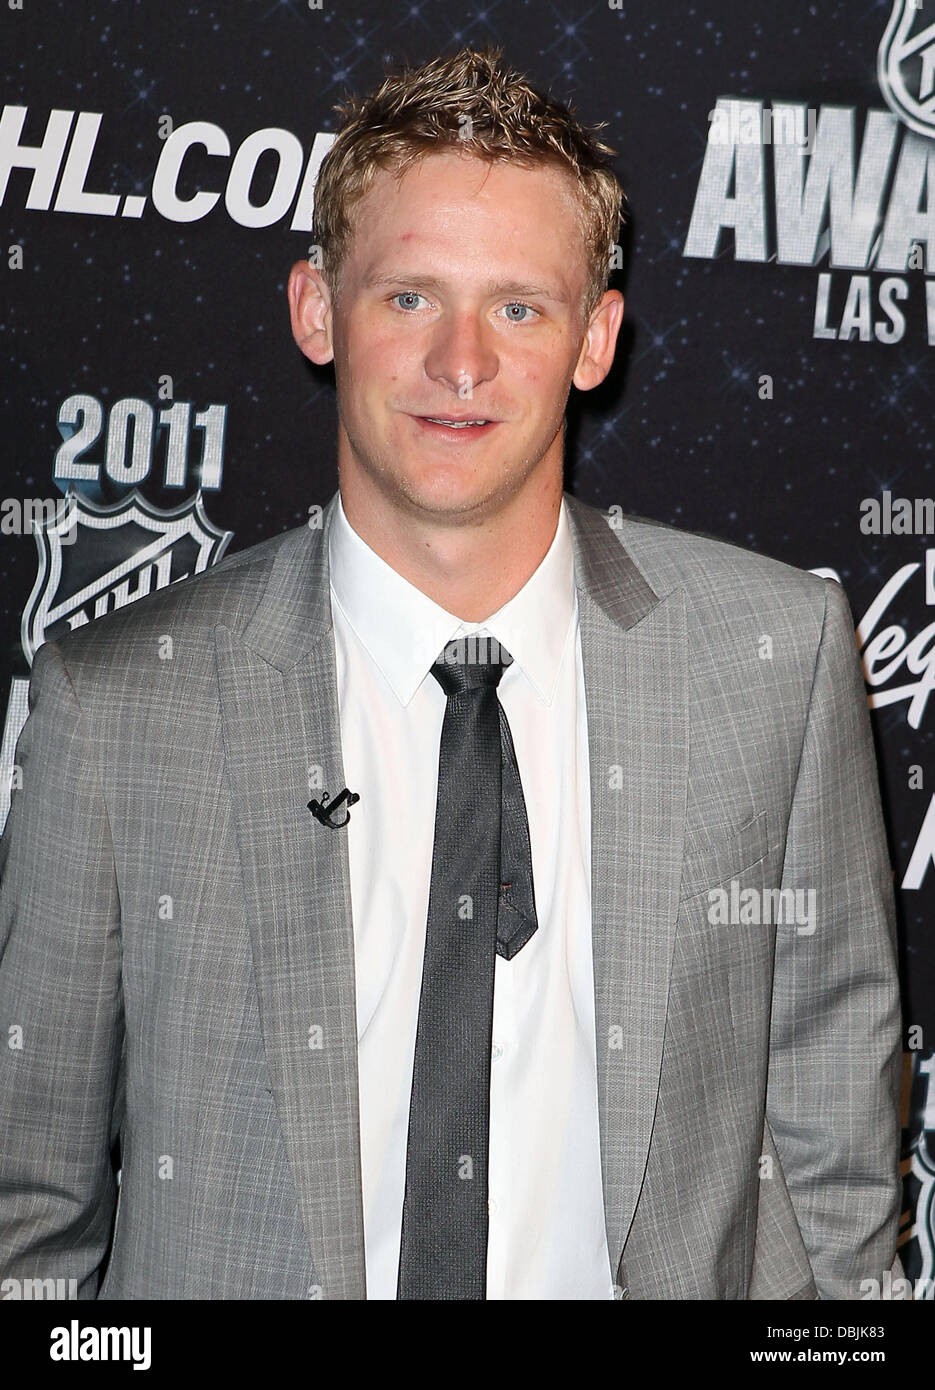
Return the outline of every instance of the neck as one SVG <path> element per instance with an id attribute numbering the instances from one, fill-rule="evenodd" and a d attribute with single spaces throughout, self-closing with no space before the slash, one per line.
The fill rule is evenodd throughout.
<path id="1" fill-rule="evenodd" d="M 551 545 L 556 532 L 562 498 L 562 472 L 530 477 L 526 486 L 504 504 L 474 520 L 438 518 L 413 508 L 410 512 L 360 483 L 356 473 L 339 470 L 342 507 L 351 527 L 388 565 L 439 605 L 463 621 L 481 623 L 511 599 L 535 572 Z"/>

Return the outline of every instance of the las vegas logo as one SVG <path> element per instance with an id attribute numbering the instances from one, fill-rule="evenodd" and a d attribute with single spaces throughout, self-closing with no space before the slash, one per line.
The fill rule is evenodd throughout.
<path id="1" fill-rule="evenodd" d="M 877 52 L 877 77 L 886 106 L 861 112 L 856 106 L 763 100 L 752 96 L 719 95 L 708 113 L 707 141 L 683 252 L 687 258 L 721 259 L 724 233 L 732 233 L 734 260 L 763 263 L 775 268 L 828 266 L 816 276 L 813 339 L 897 345 L 911 332 L 935 348 L 935 25 L 921 13 L 923 0 L 896 0 Z"/>

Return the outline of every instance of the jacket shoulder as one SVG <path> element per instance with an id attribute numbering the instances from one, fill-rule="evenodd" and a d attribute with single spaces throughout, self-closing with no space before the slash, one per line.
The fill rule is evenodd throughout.
<path id="1" fill-rule="evenodd" d="M 311 542 L 308 526 L 297 527 L 228 556 L 204 571 L 180 580 L 55 640 L 67 663 L 94 664 L 96 658 L 122 647 L 131 649 L 141 643 L 149 644 L 164 634 L 208 635 L 218 623 L 234 627 L 246 622 L 259 603 L 277 558 L 306 553 Z"/>
<path id="2" fill-rule="evenodd" d="M 705 533 L 684 530 L 651 519 L 623 514 L 620 508 L 600 509 L 573 499 L 570 504 L 580 533 L 593 539 L 594 552 L 613 565 L 603 530 L 608 529 L 619 544 L 621 565 L 632 565 L 659 600 L 677 593 L 685 604 L 688 643 L 695 669 L 743 663 L 747 654 L 758 646 L 761 637 L 770 636 L 797 666 L 811 669 L 829 623 L 835 639 L 853 645 L 853 620 L 848 599 L 840 583 Z"/>
<path id="3" fill-rule="evenodd" d="M 603 521 L 655 592 L 661 596 L 679 587 L 685 591 L 688 603 L 704 603 L 708 598 L 733 593 L 737 601 L 745 596 L 752 604 L 774 601 L 801 605 L 807 611 L 824 611 L 828 580 L 821 576 L 708 533 L 689 531 L 649 518 L 621 513 L 618 507 L 603 509 L 575 500 L 573 504 L 579 517 L 583 512 Z"/>

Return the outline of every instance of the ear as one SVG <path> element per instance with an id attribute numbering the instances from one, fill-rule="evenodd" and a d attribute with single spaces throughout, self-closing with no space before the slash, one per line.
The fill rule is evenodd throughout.
<path id="1" fill-rule="evenodd" d="M 324 365 L 333 359 L 332 310 L 331 292 L 320 271 L 307 261 L 299 261 L 293 267 L 289 276 L 287 291 L 292 332 L 296 343 L 305 356 L 318 365 Z"/>
<path id="2" fill-rule="evenodd" d="M 572 382 L 581 390 L 590 390 L 600 384 L 608 373 L 612 364 L 618 335 L 623 316 L 624 298 L 618 290 L 607 290 L 590 315 Z"/>

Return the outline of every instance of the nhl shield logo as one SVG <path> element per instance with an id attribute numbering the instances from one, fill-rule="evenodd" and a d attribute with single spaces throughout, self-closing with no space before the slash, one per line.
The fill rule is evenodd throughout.
<path id="1" fill-rule="evenodd" d="M 935 23 L 925 24 L 921 0 L 896 0 L 878 52 L 878 77 L 881 91 L 888 105 L 904 124 L 922 136 L 935 137 Z"/>
<path id="2" fill-rule="evenodd" d="M 206 517 L 200 492 L 175 509 L 163 510 L 151 506 L 136 489 L 116 505 L 98 506 L 69 489 L 65 507 L 54 520 L 44 521 L 35 531 L 39 555 L 38 575 L 23 614 L 21 636 L 24 654 L 30 665 L 40 645 L 181 579 L 204 570 L 221 558 L 234 533 L 217 529 Z M 82 544 L 82 530 L 93 534 L 93 544 Z"/>

